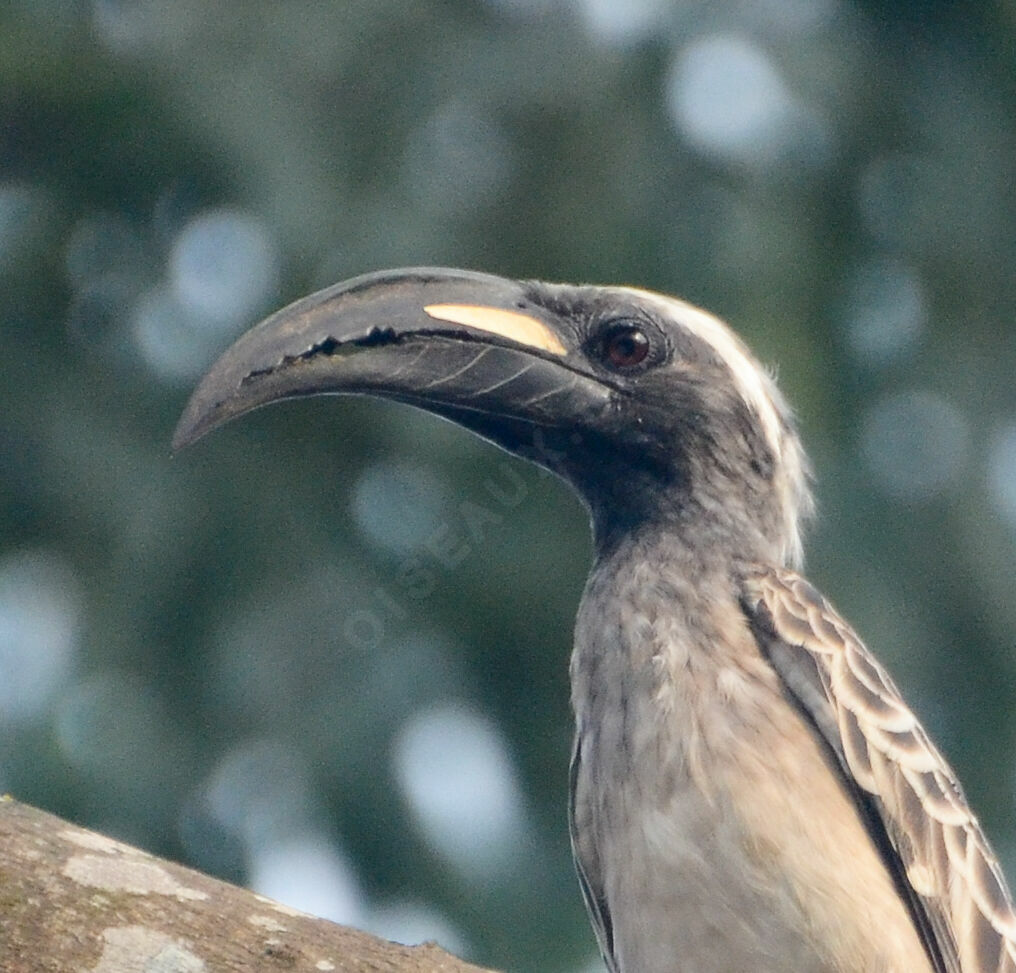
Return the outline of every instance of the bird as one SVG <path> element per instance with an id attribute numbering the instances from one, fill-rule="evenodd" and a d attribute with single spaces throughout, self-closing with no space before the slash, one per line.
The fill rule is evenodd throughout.
<path id="1" fill-rule="evenodd" d="M 586 504 L 593 534 L 593 563 L 577 612 L 570 670 L 575 732 L 570 778 L 570 834 L 579 883 L 604 962 L 612 973 L 1016 973 L 1016 913 L 1001 867 L 954 774 L 877 658 L 801 572 L 803 529 L 813 512 L 811 472 L 792 413 L 772 378 L 728 324 L 685 301 L 642 289 L 514 280 L 476 271 L 422 267 L 369 273 L 319 291 L 276 312 L 236 340 L 198 383 L 173 435 L 177 450 L 238 415 L 287 398 L 324 394 L 376 395 L 434 413 L 562 477 Z"/>

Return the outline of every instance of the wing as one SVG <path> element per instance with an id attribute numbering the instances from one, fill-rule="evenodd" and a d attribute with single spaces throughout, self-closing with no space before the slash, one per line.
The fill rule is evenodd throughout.
<path id="1" fill-rule="evenodd" d="M 832 750 L 870 832 L 910 909 L 935 969 L 947 973 L 1016 973 L 1016 913 L 999 864 L 953 773 L 899 693 L 888 674 L 814 587 L 790 570 L 762 569 L 745 579 L 745 609 L 760 644 L 794 701 Z"/>
<path id="2" fill-rule="evenodd" d="M 580 770 L 581 739 L 576 736 L 571 763 L 570 774 L 569 827 L 573 857 L 587 911 L 596 936 L 600 951 L 609 973 L 618 973 L 613 953 L 612 923 L 602 888 L 595 848 L 590 840 L 583 841 L 582 835 L 590 836 L 593 829 L 583 826 L 584 805 L 576 793 Z"/>

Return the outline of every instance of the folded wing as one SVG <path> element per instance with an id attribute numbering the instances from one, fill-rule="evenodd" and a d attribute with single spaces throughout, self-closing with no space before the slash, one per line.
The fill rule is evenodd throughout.
<path id="1" fill-rule="evenodd" d="M 784 682 L 789 695 L 829 748 L 858 804 L 858 810 L 910 910 L 934 968 L 941 973 L 1016 973 L 1016 913 L 998 862 L 953 773 L 899 693 L 888 674 L 814 587 L 791 570 L 762 569 L 745 580 L 744 606 L 761 647 Z"/>

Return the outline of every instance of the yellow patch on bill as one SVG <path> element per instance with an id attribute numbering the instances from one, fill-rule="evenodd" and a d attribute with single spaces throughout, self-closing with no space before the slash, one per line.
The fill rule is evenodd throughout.
<path id="1" fill-rule="evenodd" d="M 523 313 L 489 306 L 450 304 L 435 304 L 424 307 L 424 311 L 433 318 L 470 327 L 506 338 L 516 342 L 561 356 L 566 355 L 566 348 L 546 324 L 535 318 Z"/>

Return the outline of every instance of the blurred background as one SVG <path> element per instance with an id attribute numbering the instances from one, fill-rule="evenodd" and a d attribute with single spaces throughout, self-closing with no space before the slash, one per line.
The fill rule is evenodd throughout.
<path id="1" fill-rule="evenodd" d="M 781 376 L 815 461 L 821 515 L 809 542 L 809 571 L 887 663 L 959 772 L 1012 877 L 1016 875 L 1016 177 L 1016 3 L 766 0 L 717 4 L 693 0 L 232 0 L 8 0 L 0 22 L 0 791 L 308 910 L 409 942 L 431 937 L 475 961 L 515 971 L 585 973 L 599 968 L 570 863 L 565 816 L 570 725 L 566 671 L 572 621 L 590 555 L 584 512 L 561 484 L 440 421 L 385 402 L 319 399 L 259 411 L 174 458 L 168 440 L 191 387 L 218 352 L 260 316 L 310 290 L 371 269 L 412 264 L 452 264 L 522 277 L 639 285 L 682 295 L 727 317 Z"/>

